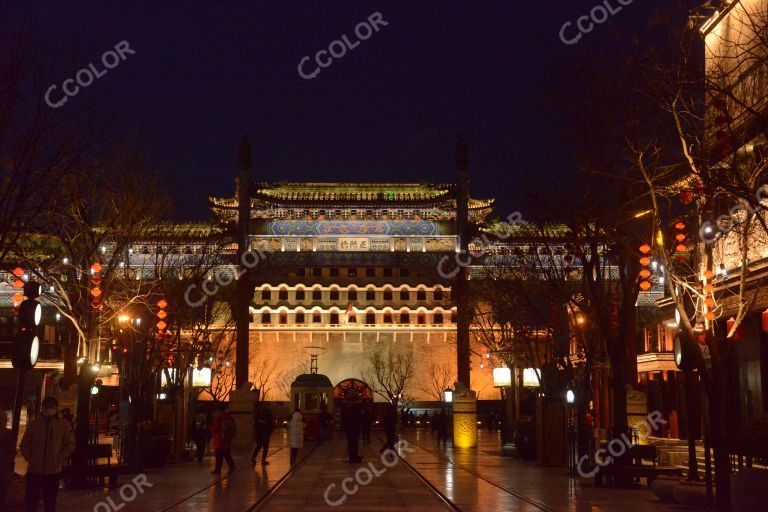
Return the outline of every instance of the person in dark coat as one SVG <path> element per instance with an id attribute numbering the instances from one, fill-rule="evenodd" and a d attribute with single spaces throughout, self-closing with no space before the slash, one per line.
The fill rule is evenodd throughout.
<path id="1" fill-rule="evenodd" d="M 212 431 L 214 442 L 214 448 L 216 464 L 212 474 L 220 474 L 225 459 L 230 473 L 236 470 L 236 465 L 231 453 L 232 441 L 235 436 L 236 429 L 234 421 L 228 414 L 226 404 L 220 405 L 220 413 L 213 422 Z"/>
<path id="2" fill-rule="evenodd" d="M 210 419 L 207 413 L 201 411 L 196 415 L 193 433 L 193 437 L 196 445 L 196 454 L 198 463 L 202 463 L 204 454 L 211 435 L 211 430 Z"/>
<path id="3" fill-rule="evenodd" d="M 251 465 L 255 465 L 259 451 L 263 450 L 261 465 L 268 465 L 267 456 L 269 448 L 270 438 L 275 426 L 271 412 L 269 408 L 265 408 L 258 413 L 253 428 L 253 436 L 254 446 L 251 459 Z"/>
<path id="4" fill-rule="evenodd" d="M 436 415 L 433 421 L 436 423 L 436 428 L 438 435 L 438 445 L 447 443 L 448 422 L 448 418 L 444 410 L 441 410 L 439 414 Z"/>
<path id="5" fill-rule="evenodd" d="M 362 461 L 362 457 L 359 454 L 359 441 L 361 430 L 361 419 L 362 415 L 361 408 L 359 403 L 352 402 L 345 405 L 342 414 L 342 421 L 347 438 L 347 444 L 349 463 L 358 463 Z"/>
<path id="6" fill-rule="evenodd" d="M 371 427 L 372 421 L 372 417 L 370 409 L 368 406 L 363 406 L 361 413 L 361 429 L 363 441 L 364 445 L 369 445 L 371 441 L 370 436 Z"/>
<path id="7" fill-rule="evenodd" d="M 386 406 L 383 420 L 383 424 L 386 437 L 386 442 L 379 452 L 383 452 L 388 449 L 393 449 L 397 440 L 396 435 L 397 422 L 398 416 L 393 404 L 387 404 Z"/>

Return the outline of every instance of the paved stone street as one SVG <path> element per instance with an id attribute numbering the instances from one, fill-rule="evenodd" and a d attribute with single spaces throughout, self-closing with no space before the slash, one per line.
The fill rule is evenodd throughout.
<path id="1" fill-rule="evenodd" d="M 63 490 L 60 494 L 59 512 L 107 512 L 117 510 L 127 512 L 216 510 L 226 512 L 247 511 L 264 498 L 257 510 L 303 512 L 338 509 L 353 511 L 443 511 L 452 509 L 422 478 L 463 512 L 490 511 L 529 512 L 534 511 L 583 512 L 668 512 L 688 509 L 660 503 L 644 486 L 633 489 L 614 489 L 596 488 L 587 480 L 570 477 L 564 468 L 547 468 L 500 455 L 498 433 L 481 432 L 478 450 L 457 450 L 439 447 L 426 430 L 408 431 L 404 437 L 410 449 L 400 450 L 404 461 L 392 459 L 383 462 L 378 452 L 383 440 L 380 432 L 374 432 L 372 445 L 362 447 L 363 463 L 351 465 L 346 462 L 346 447 L 342 438 L 321 444 L 307 443 L 300 456 L 300 465 L 269 497 L 270 491 L 290 470 L 286 431 L 278 430 L 273 434 L 268 465 L 251 467 L 245 453 L 234 453 L 238 468 L 234 473 L 217 478 L 210 474 L 214 461 L 210 454 L 201 465 L 194 462 L 169 464 L 165 468 L 146 470 L 146 482 L 139 491 L 130 484 L 134 477 L 122 477 L 119 488 L 110 492 L 96 491 Z M 345 500 L 342 485 L 346 479 L 357 477 L 366 486 L 348 480 L 345 485 L 350 492 Z"/>

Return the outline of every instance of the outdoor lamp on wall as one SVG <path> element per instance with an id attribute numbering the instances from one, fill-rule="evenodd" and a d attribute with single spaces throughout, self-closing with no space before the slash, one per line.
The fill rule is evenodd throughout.
<path id="1" fill-rule="evenodd" d="M 443 399 L 445 403 L 452 403 L 453 401 L 453 390 L 452 390 L 448 388 L 443 391 Z"/>
<path id="2" fill-rule="evenodd" d="M 566 392 L 566 402 L 570 405 L 574 404 L 575 400 L 575 394 L 573 390 L 569 389 Z"/>
<path id="3" fill-rule="evenodd" d="M 511 369 L 506 367 L 498 367 L 493 369 L 493 383 L 494 387 L 499 388 L 504 388 L 512 386 L 512 378 Z"/>

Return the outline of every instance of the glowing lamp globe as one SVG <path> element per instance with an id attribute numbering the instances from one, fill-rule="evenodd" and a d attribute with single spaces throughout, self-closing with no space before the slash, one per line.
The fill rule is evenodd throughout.
<path id="1" fill-rule="evenodd" d="M 494 387 L 501 388 L 512 387 L 512 376 L 510 368 L 502 367 L 498 367 L 493 369 L 493 379 Z"/>

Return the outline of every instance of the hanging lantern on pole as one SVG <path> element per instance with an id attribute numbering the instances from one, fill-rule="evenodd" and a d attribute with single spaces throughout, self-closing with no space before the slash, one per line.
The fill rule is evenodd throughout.
<path id="1" fill-rule="evenodd" d="M 762 323 L 762 330 L 767 333 L 768 333 L 768 309 L 764 310 L 761 315 Z"/>

